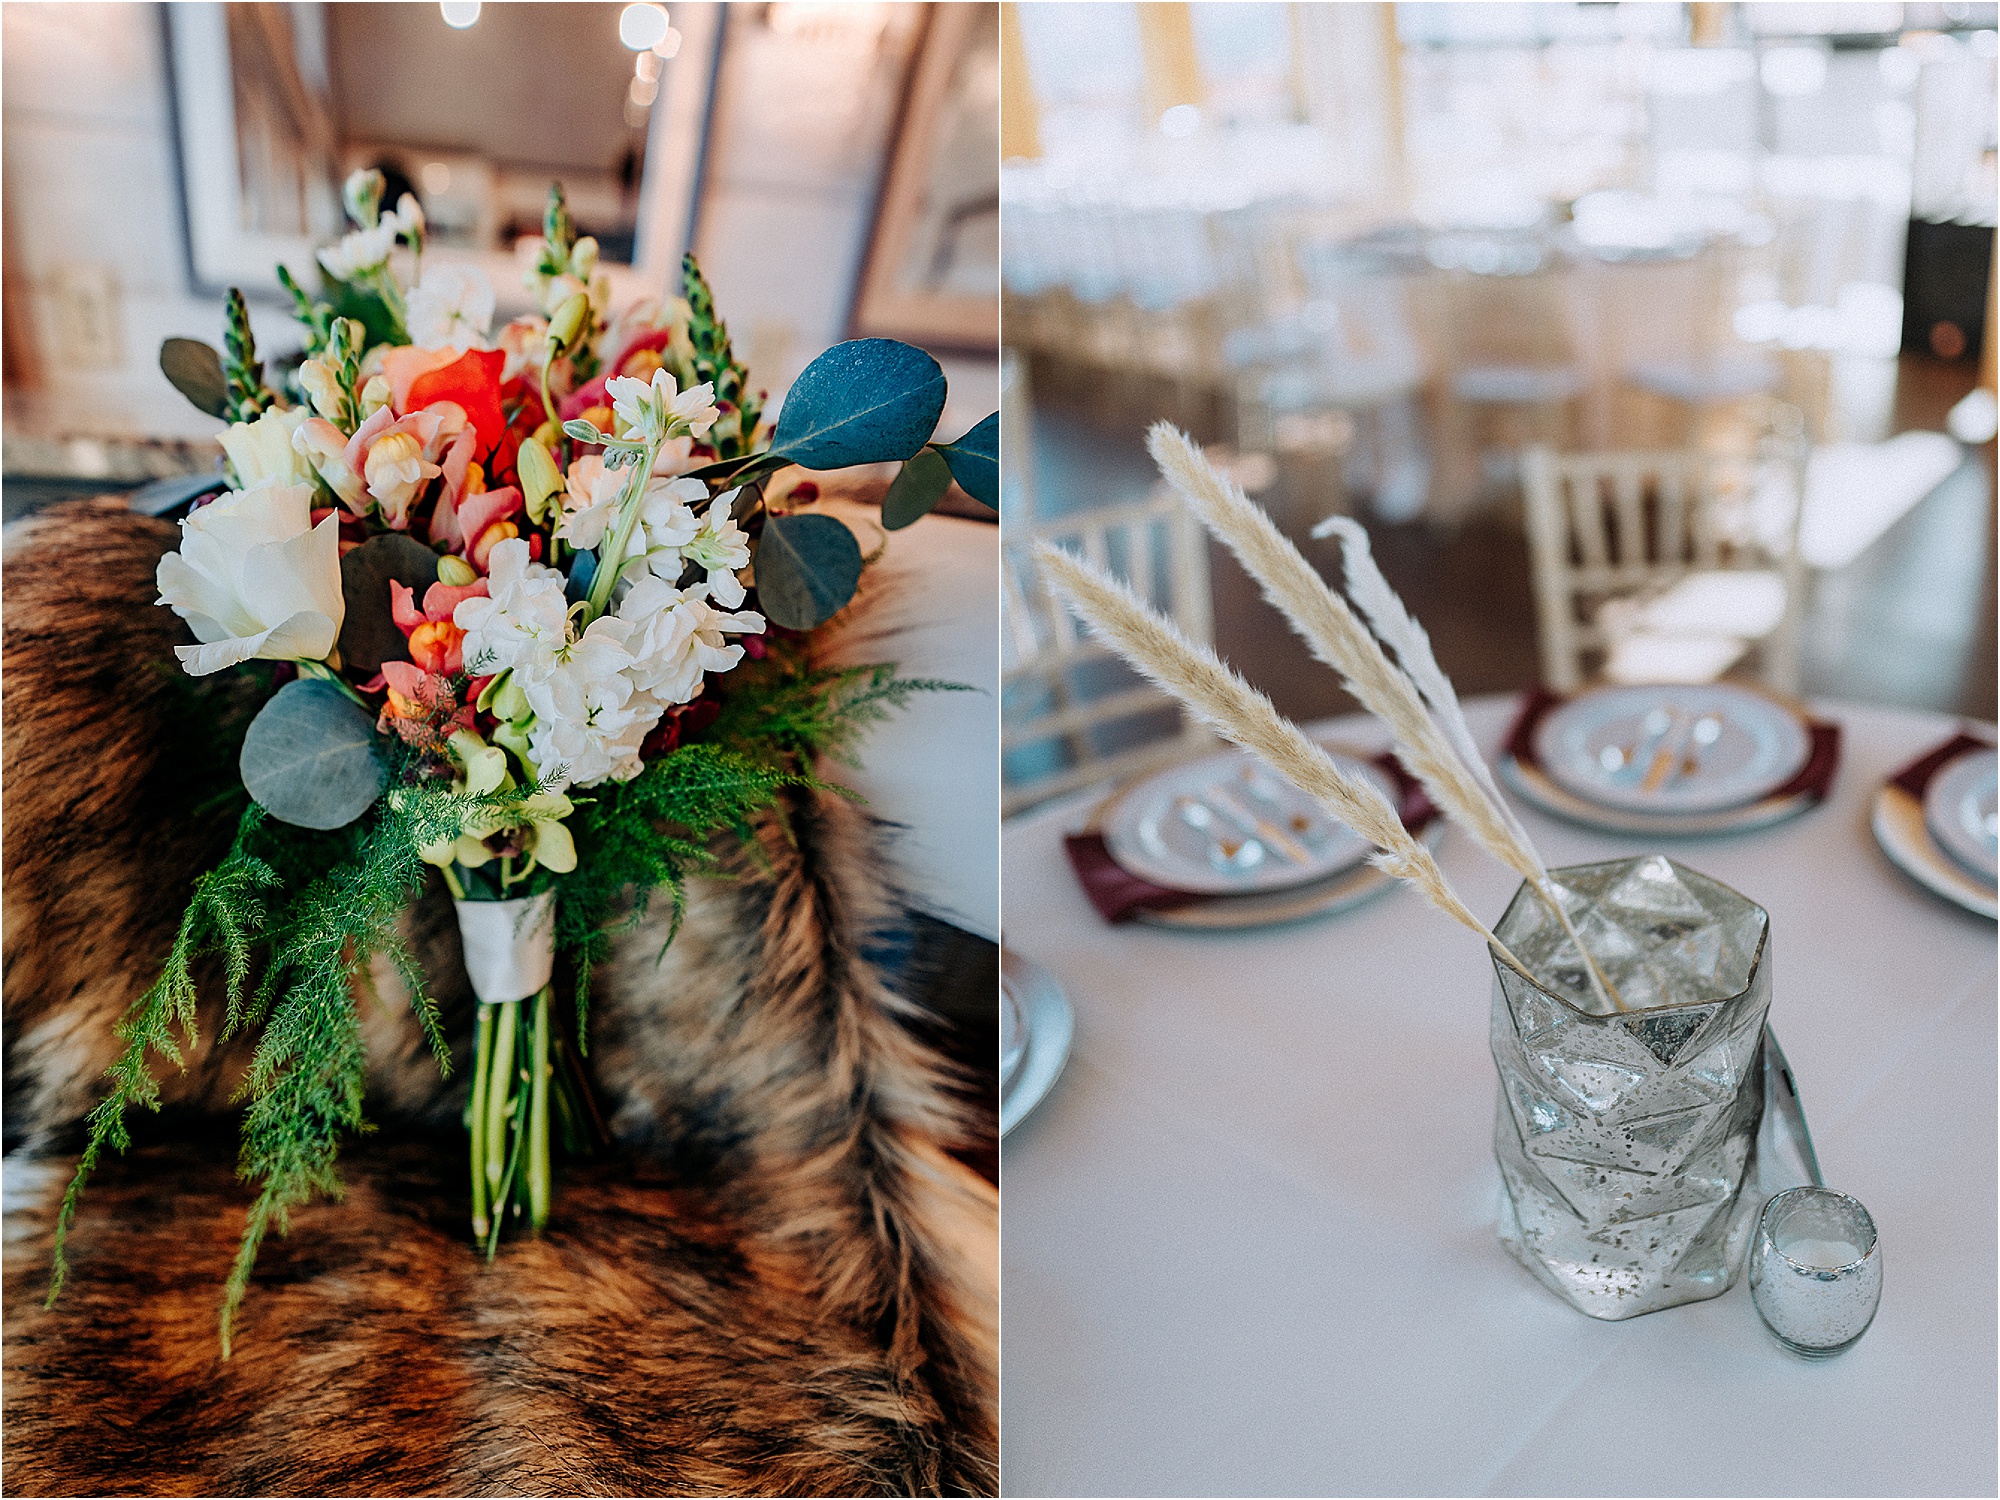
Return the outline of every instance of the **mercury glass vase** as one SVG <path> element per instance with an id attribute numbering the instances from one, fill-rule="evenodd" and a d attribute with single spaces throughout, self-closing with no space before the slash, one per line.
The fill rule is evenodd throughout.
<path id="1" fill-rule="evenodd" d="M 1491 1042 L 1500 1082 L 1494 1142 L 1502 1178 L 1499 1237 L 1518 1262 L 1574 1307 L 1596 1319 L 1622 1319 L 1725 1293 L 1742 1268 L 1758 1205 L 1752 1181 L 1762 1105 L 1761 1042 L 1770 996 L 1769 915 L 1733 890 L 1659 855 L 1553 870 L 1565 910 L 1624 1009 L 1598 996 L 1574 943 L 1542 899 L 1524 883 L 1494 932 L 1537 978 L 1532 983 L 1496 957 Z"/>

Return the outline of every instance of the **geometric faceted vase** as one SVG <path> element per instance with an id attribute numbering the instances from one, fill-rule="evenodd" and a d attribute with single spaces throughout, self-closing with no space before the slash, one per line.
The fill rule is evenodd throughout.
<path id="1" fill-rule="evenodd" d="M 1491 1044 L 1500 1079 L 1494 1141 L 1502 1178 L 1499 1236 L 1512 1255 L 1555 1293 L 1592 1318 L 1617 1320 L 1723 1294 L 1741 1270 L 1759 1204 L 1751 1180 L 1763 1103 L 1762 1038 L 1770 997 L 1769 915 L 1735 891 L 1663 857 L 1649 856 L 1551 871 L 1564 908 L 1625 1010 L 1599 1000 L 1576 947 L 1538 894 L 1524 883 L 1494 932 L 1538 979 L 1533 984 L 1496 958 Z"/>

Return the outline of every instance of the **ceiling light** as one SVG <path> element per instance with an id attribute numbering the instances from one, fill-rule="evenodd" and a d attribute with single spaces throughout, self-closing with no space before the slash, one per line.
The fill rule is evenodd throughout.
<path id="1" fill-rule="evenodd" d="M 477 21 L 481 10 L 481 0 L 441 0 L 440 9 L 445 23 L 452 28 L 461 30 L 469 28 Z"/>

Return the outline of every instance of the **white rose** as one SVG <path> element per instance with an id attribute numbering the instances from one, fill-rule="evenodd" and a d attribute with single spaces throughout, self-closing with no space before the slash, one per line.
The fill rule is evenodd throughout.
<path id="1" fill-rule="evenodd" d="M 160 599 L 185 620 L 202 645 L 175 648 L 185 670 L 198 677 L 252 659 L 323 661 L 332 654 L 344 616 L 337 513 L 327 516 L 316 528 L 310 524 L 311 489 L 306 485 L 268 486 L 224 494 L 183 520 L 181 548 L 162 557 L 156 573 Z"/>
<path id="2" fill-rule="evenodd" d="M 236 422 L 219 437 L 240 491 L 268 484 L 280 485 L 311 484 L 316 476 L 308 459 L 294 448 L 294 433 L 312 414 L 303 406 L 281 410 L 267 410 L 254 422 Z"/>

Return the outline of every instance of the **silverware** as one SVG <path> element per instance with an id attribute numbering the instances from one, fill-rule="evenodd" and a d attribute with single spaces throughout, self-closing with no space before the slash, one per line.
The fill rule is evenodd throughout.
<path id="1" fill-rule="evenodd" d="M 1323 845 L 1329 834 L 1327 826 L 1309 813 L 1286 801 L 1279 786 L 1255 767 L 1245 767 L 1239 777 L 1248 796 L 1269 811 L 1274 818 L 1281 819 L 1284 826 L 1304 844 L 1311 846 Z"/>
<path id="2" fill-rule="evenodd" d="M 1218 827 L 1218 819 L 1209 805 L 1191 796 L 1183 795 L 1175 799 L 1176 811 L 1183 821 L 1209 839 L 1209 863 L 1225 871 L 1240 871 L 1250 869 L 1262 861 L 1265 847 L 1245 829 L 1233 828 L 1236 838 L 1228 838 Z"/>
<path id="3" fill-rule="evenodd" d="M 1271 822 L 1248 809 L 1225 787 L 1218 785 L 1208 789 L 1208 801 L 1247 830 L 1251 831 L 1268 846 L 1296 864 L 1307 865 L 1312 862 L 1312 855 L 1302 844 Z"/>
<path id="4" fill-rule="evenodd" d="M 1657 793 L 1663 786 L 1668 774 L 1678 761 L 1685 738 L 1674 733 L 1685 723 L 1685 715 L 1678 709 L 1665 711 L 1667 724 L 1655 742 L 1652 758 L 1641 784 L 1641 789 L 1648 794 Z M 1648 714 L 1649 725 L 1653 716 Z"/>
<path id="5" fill-rule="evenodd" d="M 1695 721 L 1689 737 L 1690 746 L 1683 755 L 1676 778 L 1692 777 L 1698 774 L 1702 752 L 1719 740 L 1722 728 L 1722 721 L 1714 714 L 1706 714 Z"/>
<path id="6" fill-rule="evenodd" d="M 1606 744 L 1598 752 L 1598 762 L 1605 771 L 1614 774 L 1634 767 L 1653 753 L 1672 726 L 1675 718 L 1666 708 L 1656 707 L 1648 712 L 1641 721 L 1640 728 L 1643 738 L 1630 745 Z"/>

